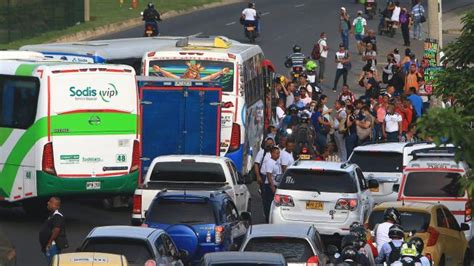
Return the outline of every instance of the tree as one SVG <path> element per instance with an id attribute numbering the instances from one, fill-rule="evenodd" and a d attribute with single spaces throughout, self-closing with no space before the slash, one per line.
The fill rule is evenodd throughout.
<path id="1" fill-rule="evenodd" d="M 474 48 L 474 10 L 470 10 L 462 19 L 463 26 L 461 35 L 455 41 L 451 43 L 443 50 L 445 54 L 442 60 L 446 67 L 441 71 L 435 75 L 434 83 L 435 89 L 433 92 L 434 96 L 444 99 L 451 97 L 455 100 L 452 107 L 444 109 L 442 108 L 431 108 L 428 113 L 421 118 L 419 122 L 419 128 L 422 135 L 432 137 L 435 143 L 439 144 L 444 140 L 461 148 L 456 155 L 458 161 L 461 157 L 472 167 L 474 167 Z M 474 195 L 474 173 L 470 171 L 468 181 L 464 183 L 471 195 Z"/>

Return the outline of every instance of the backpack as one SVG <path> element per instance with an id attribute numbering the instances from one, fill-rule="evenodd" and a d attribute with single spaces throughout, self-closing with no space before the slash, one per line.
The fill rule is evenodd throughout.
<path id="1" fill-rule="evenodd" d="M 314 43 L 313 49 L 311 53 L 311 55 L 312 59 L 317 60 L 319 60 L 321 56 L 320 41 L 318 41 L 315 45 Z"/>
<path id="2" fill-rule="evenodd" d="M 401 247 L 403 246 L 395 247 L 396 246 L 392 242 L 387 243 L 389 244 L 391 248 L 391 252 L 389 255 L 387 264 L 390 265 L 395 262 L 400 260 L 401 256 Z"/>
<path id="3" fill-rule="evenodd" d="M 355 24 L 355 25 L 354 29 L 356 34 L 361 34 L 363 32 L 364 28 L 362 20 L 362 18 L 358 18 Z"/>

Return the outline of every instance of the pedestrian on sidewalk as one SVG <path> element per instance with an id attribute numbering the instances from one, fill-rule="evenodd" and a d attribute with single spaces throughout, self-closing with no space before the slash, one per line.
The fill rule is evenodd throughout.
<path id="1" fill-rule="evenodd" d="M 358 16 L 353 20 L 351 33 L 354 34 L 355 39 L 357 44 L 357 48 L 360 56 L 362 53 L 364 49 L 362 42 L 364 36 L 367 31 L 367 23 L 366 19 L 362 16 L 363 12 L 359 10 L 357 13 Z"/>
<path id="2" fill-rule="evenodd" d="M 400 141 L 402 133 L 402 119 L 401 115 L 395 112 L 395 107 L 393 103 L 389 103 L 387 109 L 387 113 L 385 116 L 384 122 L 382 128 L 383 135 L 387 142 L 395 142 Z"/>
<path id="3" fill-rule="evenodd" d="M 61 200 L 57 197 L 51 197 L 47 204 L 47 208 L 49 212 L 49 216 L 42 226 L 39 233 L 39 241 L 41 246 L 41 250 L 45 256 L 49 265 L 52 259 L 56 254 L 60 254 L 62 250 L 68 247 L 68 242 L 66 236 L 65 223 L 65 219 L 62 213 L 59 211 L 61 206 Z"/>
<path id="4" fill-rule="evenodd" d="M 341 76 L 343 77 L 343 84 L 347 84 L 347 79 L 348 71 L 350 70 L 351 66 L 350 56 L 343 43 L 340 43 L 339 48 L 335 55 L 335 62 L 337 65 L 335 80 L 334 81 L 333 92 L 336 92 L 338 83 Z"/>
<path id="5" fill-rule="evenodd" d="M 406 8 L 402 8 L 401 11 L 399 20 L 401 25 L 401 30 L 404 42 L 404 46 L 410 47 L 410 36 L 409 32 L 410 30 L 410 26 L 412 22 L 412 18 L 410 14 L 408 12 Z"/>
<path id="6" fill-rule="evenodd" d="M 422 40 L 423 36 L 423 35 L 422 28 L 421 30 L 422 23 L 426 22 L 425 11 L 425 10 L 422 4 L 421 5 L 421 0 L 417 0 L 415 6 L 413 6 L 412 11 L 414 28 L 413 29 L 413 39 L 415 39 Z"/>
<path id="7" fill-rule="evenodd" d="M 349 14 L 347 12 L 345 7 L 340 7 L 340 12 L 339 31 L 341 35 L 341 41 L 343 44 L 346 50 L 349 50 L 349 33 L 351 26 Z"/>
<path id="8" fill-rule="evenodd" d="M 344 162 L 345 161 L 347 160 L 347 154 L 344 136 L 346 128 L 345 127 L 345 122 L 347 118 L 347 114 L 345 110 L 345 104 L 343 101 L 337 100 L 334 105 L 335 111 L 336 109 L 336 114 L 333 120 L 334 135 L 335 143 L 337 147 L 340 160 Z M 344 125 L 340 126 L 341 122 Z"/>
<path id="9" fill-rule="evenodd" d="M 319 74 L 318 72 L 319 83 L 321 83 L 324 81 L 325 65 L 328 54 L 327 36 L 325 32 L 321 32 L 320 37 L 320 38 L 316 44 L 314 45 L 313 50 L 311 55 L 313 60 L 318 60 L 319 66 Z"/>

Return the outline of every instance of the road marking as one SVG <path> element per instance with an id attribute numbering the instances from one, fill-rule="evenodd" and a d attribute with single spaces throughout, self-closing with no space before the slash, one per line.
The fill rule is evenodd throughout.
<path id="1" fill-rule="evenodd" d="M 297 8 L 305 6 L 305 4 L 299 4 L 297 5 L 296 5 L 293 7 Z"/>
<path id="2" fill-rule="evenodd" d="M 261 14 L 261 16 L 265 16 L 271 13 L 269 12 L 265 12 Z"/>
<path id="3" fill-rule="evenodd" d="M 224 25 L 228 26 L 233 25 L 237 23 L 234 21 L 226 24 Z"/>
<path id="4" fill-rule="evenodd" d="M 198 33 L 193 34 L 188 37 L 194 37 L 198 36 L 202 34 L 202 32 L 198 32 Z"/>

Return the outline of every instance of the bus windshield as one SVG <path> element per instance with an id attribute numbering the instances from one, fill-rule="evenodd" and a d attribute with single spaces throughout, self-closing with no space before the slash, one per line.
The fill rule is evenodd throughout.
<path id="1" fill-rule="evenodd" d="M 229 62 L 202 60 L 152 60 L 149 64 L 149 76 L 158 76 L 179 79 L 194 79 L 208 81 L 214 81 L 220 83 L 224 92 L 233 92 L 234 64 L 235 63 Z"/>

